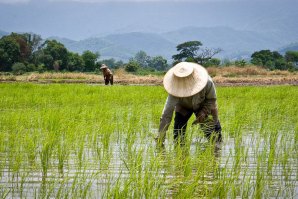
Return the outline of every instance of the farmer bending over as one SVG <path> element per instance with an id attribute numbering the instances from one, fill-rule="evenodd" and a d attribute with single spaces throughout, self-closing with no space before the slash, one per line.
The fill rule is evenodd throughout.
<path id="1" fill-rule="evenodd" d="M 176 65 L 167 72 L 164 78 L 163 83 L 165 90 L 169 93 L 161 116 L 158 136 L 155 138 L 159 144 L 163 144 L 165 140 L 167 130 L 171 122 L 174 110 L 175 111 L 174 126 L 174 131 L 173 131 L 175 143 L 183 144 L 188 120 L 192 115 L 194 113 L 196 117 L 195 121 L 191 124 L 199 124 L 205 135 L 208 140 L 216 141 L 218 143 L 222 142 L 221 127 L 218 117 L 218 115 L 215 86 L 207 71 L 201 65 L 187 62 L 181 62 Z"/>
<path id="2" fill-rule="evenodd" d="M 110 83 L 112 86 L 113 84 L 113 75 L 110 69 L 104 64 L 101 64 L 103 65 L 99 68 L 102 70 L 104 78 L 105 84 L 106 85 L 108 85 Z"/>

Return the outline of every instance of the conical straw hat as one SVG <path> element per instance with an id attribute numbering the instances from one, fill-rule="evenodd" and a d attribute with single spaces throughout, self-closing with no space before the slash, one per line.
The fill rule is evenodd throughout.
<path id="1" fill-rule="evenodd" d="M 166 73 L 163 80 L 163 84 L 166 91 L 170 94 L 177 97 L 188 97 L 196 94 L 202 90 L 206 85 L 208 80 L 208 73 L 205 68 L 204 68 L 200 65 L 195 63 L 185 62 L 181 62 L 177 64 Z"/>
<path id="2" fill-rule="evenodd" d="M 101 69 L 109 68 L 104 64 L 102 64 L 100 68 Z"/>

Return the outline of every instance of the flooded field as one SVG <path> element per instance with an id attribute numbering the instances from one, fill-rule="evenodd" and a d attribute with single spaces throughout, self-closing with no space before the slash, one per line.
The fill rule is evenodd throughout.
<path id="1" fill-rule="evenodd" d="M 224 141 L 221 146 L 215 146 L 207 141 L 198 127 L 188 127 L 185 147 L 175 147 L 173 143 L 172 124 L 168 132 L 164 148 L 157 147 L 153 139 L 156 134 L 162 109 L 167 95 L 161 86 L 107 86 L 68 84 L 56 84 L 46 85 L 17 83 L 19 84 L 0 84 L 0 198 L 172 198 L 298 198 L 298 86 L 248 87 L 218 87 L 219 114 L 223 129 Z"/>

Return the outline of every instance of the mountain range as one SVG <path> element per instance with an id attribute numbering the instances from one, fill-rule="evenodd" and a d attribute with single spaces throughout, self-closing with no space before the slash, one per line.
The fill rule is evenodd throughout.
<path id="1" fill-rule="evenodd" d="M 50 39 L 55 39 L 65 45 L 69 50 L 80 53 L 86 50 L 90 50 L 94 52 L 99 52 L 102 58 L 113 58 L 123 60 L 127 60 L 135 55 L 138 51 L 143 50 L 150 56 L 155 56 L 160 55 L 170 60 L 172 56 L 177 53 L 176 46 L 181 43 L 194 40 L 201 41 L 203 44 L 202 48 L 219 48 L 223 50 L 216 57 L 223 59 L 223 58 L 236 59 L 249 58 L 254 51 L 265 49 L 276 50 L 286 46 L 288 43 L 280 41 L 274 37 L 269 37 L 267 34 L 250 31 L 237 30 L 226 27 L 186 27 L 177 30 L 161 33 L 156 33 L 136 32 L 113 34 L 100 37 L 93 37 L 78 41 L 56 37 L 50 37 Z"/>
<path id="2" fill-rule="evenodd" d="M 114 34 L 98 37 L 92 37 L 82 40 L 77 41 L 66 38 L 56 37 L 50 37 L 46 39 L 54 39 L 64 44 L 67 49 L 81 54 L 84 51 L 89 50 L 93 52 L 99 52 L 102 59 L 113 58 L 117 60 L 122 60 L 126 61 L 133 57 L 139 51 L 145 51 L 150 56 L 162 56 L 170 61 L 172 56 L 177 53 L 176 48 L 177 45 L 184 42 L 197 40 L 202 42 L 203 44 L 202 48 L 219 48 L 223 50 L 215 57 L 223 59 L 225 58 L 232 59 L 247 59 L 255 51 L 266 49 L 274 50 L 278 50 L 283 53 L 288 50 L 297 50 L 297 43 L 292 43 L 288 45 L 275 37 L 270 37 L 266 34 L 250 31 L 237 30 L 226 27 L 187 27 L 163 33 L 157 33 L 135 32 Z M 9 34 L 8 32 L 0 31 L 0 36 Z"/>
<path id="3" fill-rule="evenodd" d="M 292 43 L 286 46 L 281 47 L 283 48 L 278 49 L 278 52 L 281 52 L 279 53 L 284 54 L 288 51 L 298 51 L 298 42 L 294 43 Z"/>
<path id="4" fill-rule="evenodd" d="M 6 3 L 0 0 L 0 29 L 5 31 L 0 32 L 0 36 L 13 32 L 31 32 L 41 35 L 43 39 L 54 38 L 63 43 L 69 50 L 81 53 L 85 50 L 98 51 L 102 58 L 111 58 L 127 60 L 141 50 L 152 56 L 160 55 L 170 60 L 172 55 L 177 53 L 176 46 L 182 42 L 197 40 L 203 42 L 203 47 L 214 48 L 221 48 L 222 52 L 216 56 L 222 58 L 247 58 L 255 51 L 263 49 L 275 50 L 285 48 L 290 44 L 298 43 L 298 14 L 297 10 L 298 0 L 193 0 L 179 0 L 175 1 L 165 0 L 119 0 L 115 1 L 93 0 L 14 0 L 15 3 Z"/>

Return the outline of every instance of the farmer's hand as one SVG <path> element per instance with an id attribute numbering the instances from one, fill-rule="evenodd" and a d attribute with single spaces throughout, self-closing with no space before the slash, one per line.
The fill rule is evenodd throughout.
<path id="1" fill-rule="evenodd" d="M 192 124 L 193 125 L 201 123 L 203 123 L 206 118 L 206 114 L 204 112 L 200 112 L 197 116 L 196 119 Z"/>
<path id="2" fill-rule="evenodd" d="M 222 129 L 221 126 L 220 122 L 218 120 L 215 124 L 214 129 L 215 132 L 220 133 Z"/>

